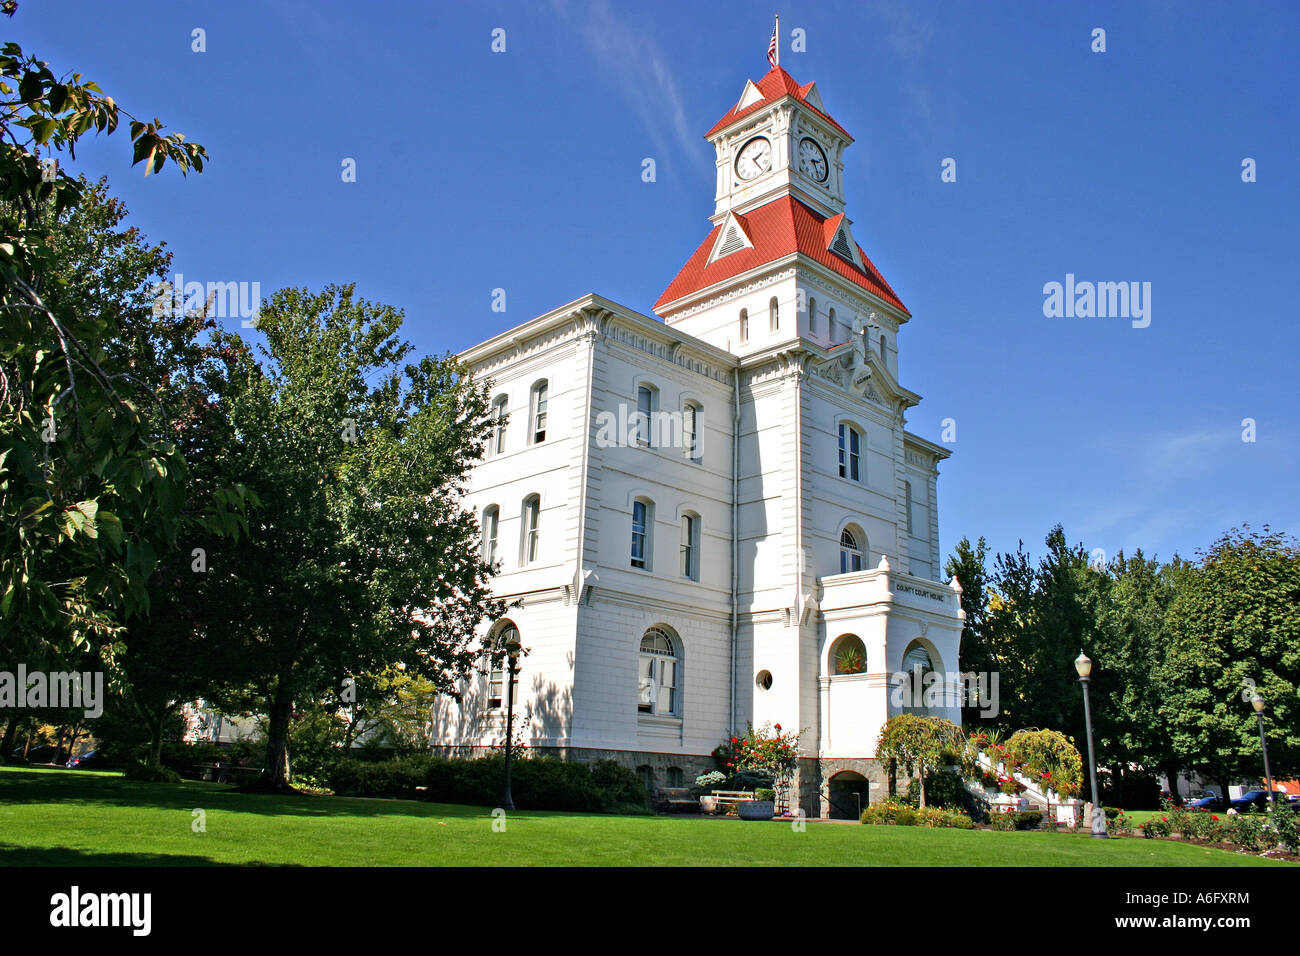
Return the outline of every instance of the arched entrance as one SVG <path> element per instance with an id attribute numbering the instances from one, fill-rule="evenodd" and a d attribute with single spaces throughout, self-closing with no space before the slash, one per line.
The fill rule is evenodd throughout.
<path id="1" fill-rule="evenodd" d="M 828 785 L 829 819 L 858 819 L 869 803 L 869 783 L 863 775 L 854 771 L 841 771 L 830 778 Z"/>

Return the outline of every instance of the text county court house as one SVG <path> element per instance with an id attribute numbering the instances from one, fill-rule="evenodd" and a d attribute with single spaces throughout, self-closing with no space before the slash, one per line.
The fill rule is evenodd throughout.
<path id="1" fill-rule="evenodd" d="M 517 603 L 508 620 L 484 625 L 488 641 L 513 624 L 525 649 L 513 700 L 517 733 L 533 752 L 586 760 L 611 757 L 639 771 L 649 787 L 686 786 L 712 766 L 711 750 L 749 722 L 803 731 L 796 802 L 810 817 L 831 813 L 833 797 L 856 793 L 845 812 L 883 793 L 884 773 L 872 758 L 881 724 L 900 707 L 890 694 L 891 674 L 920 667 L 942 674 L 955 671 L 962 623 L 958 583 L 942 584 L 936 513 L 937 466 L 948 450 L 905 430 L 907 410 L 921 400 L 900 383 L 900 331 L 911 315 L 857 243 L 844 212 L 843 155 L 853 138 L 827 112 L 815 84 L 801 85 L 777 65 L 742 95 L 706 135 L 716 149 L 716 201 L 711 230 L 653 306 L 657 319 L 591 294 L 502 333 L 460 354 L 474 376 L 492 381 L 497 427 L 486 458 L 474 469 L 467 502 L 480 517 L 484 555 L 499 564 L 495 593 Z M 446 698 L 435 709 L 434 750 L 457 753 L 505 742 L 506 684 L 499 669 L 466 684 L 462 701 Z M 960 720 L 956 706 L 929 711 Z"/>

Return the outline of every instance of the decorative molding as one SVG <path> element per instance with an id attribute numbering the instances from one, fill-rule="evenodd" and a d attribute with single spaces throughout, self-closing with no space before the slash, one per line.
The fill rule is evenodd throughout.
<path id="1" fill-rule="evenodd" d="M 741 286 L 734 287 L 711 298 L 699 301 L 684 309 L 673 312 L 672 323 L 676 323 L 719 305 L 768 287 L 795 276 L 797 271 L 793 266 L 757 278 Z"/>

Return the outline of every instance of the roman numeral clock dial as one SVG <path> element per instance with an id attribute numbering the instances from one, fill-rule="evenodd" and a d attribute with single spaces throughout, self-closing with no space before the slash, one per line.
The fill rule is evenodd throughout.
<path id="1" fill-rule="evenodd" d="M 746 142 L 739 152 L 735 164 L 737 176 L 743 181 L 753 180 L 770 168 L 772 156 L 771 142 L 763 137 L 756 137 Z"/>
<path id="2" fill-rule="evenodd" d="M 828 166 L 826 156 L 819 144 L 812 139 L 804 137 L 799 143 L 798 152 L 799 170 L 803 173 L 819 183 L 824 183 L 828 177 Z"/>

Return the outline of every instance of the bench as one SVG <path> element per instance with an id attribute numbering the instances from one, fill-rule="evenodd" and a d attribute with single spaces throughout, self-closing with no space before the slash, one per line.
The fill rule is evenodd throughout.
<path id="1" fill-rule="evenodd" d="M 710 813 L 716 812 L 726 809 L 735 809 L 737 803 L 755 801 L 755 793 L 746 791 L 721 791 L 715 790 L 710 794 L 702 795 L 699 799 L 701 809 Z"/>
<path id="2" fill-rule="evenodd" d="M 651 802 L 654 809 L 660 812 L 667 812 L 691 810 L 698 810 L 699 804 L 689 788 L 659 788 L 655 792 Z"/>

